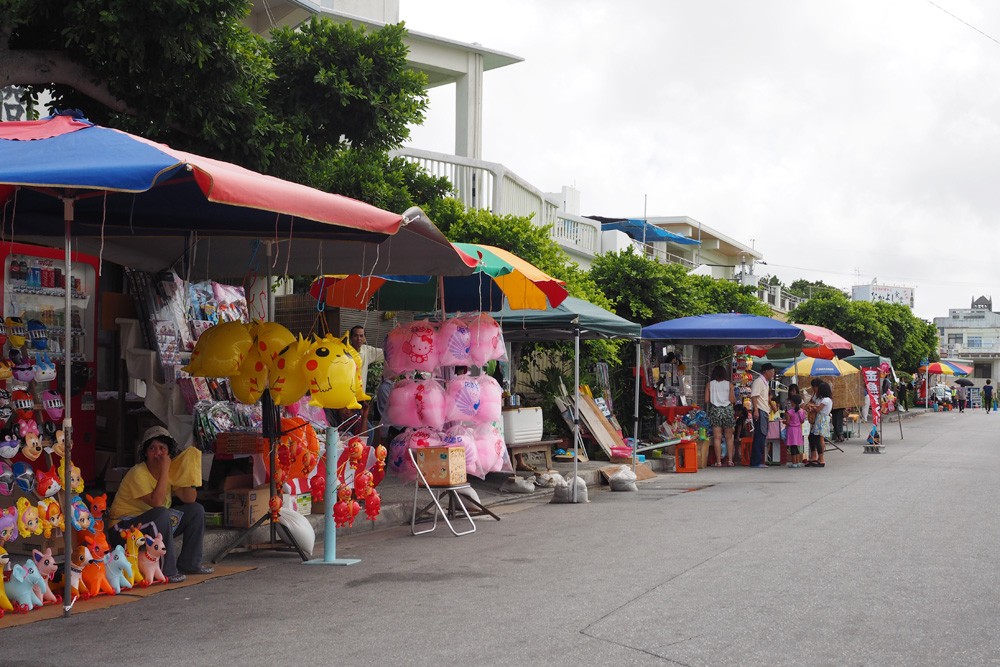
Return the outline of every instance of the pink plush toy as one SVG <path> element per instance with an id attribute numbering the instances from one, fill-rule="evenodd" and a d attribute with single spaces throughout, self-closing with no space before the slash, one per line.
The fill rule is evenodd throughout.
<path id="1" fill-rule="evenodd" d="M 498 382 L 490 376 L 486 375 L 479 375 L 475 379 L 480 389 L 480 402 L 479 409 L 476 415 L 475 420 L 481 423 L 487 423 L 498 421 L 502 418 L 502 400 L 503 391 Z"/>
<path id="2" fill-rule="evenodd" d="M 456 376 L 448 382 L 446 393 L 446 421 L 473 421 L 480 410 L 481 391 L 479 382 L 467 373 Z"/>
<path id="3" fill-rule="evenodd" d="M 456 425 L 451 427 L 446 433 L 442 444 L 448 446 L 462 446 L 465 450 L 465 456 L 467 473 L 483 479 L 485 478 L 486 472 L 482 467 L 478 457 L 478 449 L 474 433 L 472 429 L 466 426 L 460 425 Z"/>
<path id="4" fill-rule="evenodd" d="M 500 326 L 488 313 L 480 313 L 469 322 L 471 347 L 470 358 L 473 364 L 481 366 L 494 359 L 502 360 L 506 359 L 506 352 Z"/>
<path id="5" fill-rule="evenodd" d="M 166 551 L 163 537 L 161 533 L 157 532 L 154 537 L 146 536 L 145 544 L 139 555 L 139 568 L 143 578 L 142 588 L 154 583 L 169 583 L 162 571 L 160 562 Z"/>
<path id="6" fill-rule="evenodd" d="M 431 372 L 439 365 L 440 353 L 436 330 L 428 320 L 411 322 L 409 329 L 409 333 L 401 346 L 401 350 L 407 361 L 408 370 Z"/>
<path id="7" fill-rule="evenodd" d="M 471 348 L 471 336 L 468 323 L 464 319 L 454 318 L 445 323 L 438 332 L 439 346 L 441 351 L 440 366 L 465 366 L 469 364 Z"/>

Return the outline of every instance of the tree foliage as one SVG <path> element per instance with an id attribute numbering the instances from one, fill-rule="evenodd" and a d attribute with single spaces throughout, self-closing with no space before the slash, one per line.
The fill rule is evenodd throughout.
<path id="1" fill-rule="evenodd" d="M 266 40 L 242 25 L 252 6 L 249 0 L 158 0 L 152 3 L 129 0 L 7 0 L 0 4 L 0 86 L 24 85 L 32 98 L 45 88 L 53 91 L 56 108 L 79 108 L 94 122 L 136 133 L 181 149 L 233 162 L 255 170 L 324 189 L 344 193 L 396 211 L 451 189 L 443 179 L 421 179 L 416 168 L 388 158 L 387 151 L 399 146 L 409 136 L 409 125 L 422 123 L 427 104 L 424 75 L 407 68 L 403 24 L 371 31 L 315 17 L 297 28 L 278 28 Z"/>
<path id="2" fill-rule="evenodd" d="M 937 360 L 937 330 L 932 324 L 918 318 L 905 305 L 880 302 L 851 301 L 839 290 L 821 292 L 789 313 L 789 321 L 817 325 L 831 329 L 854 343 L 880 355 L 891 358 L 896 369 L 915 370 L 922 359 Z"/>

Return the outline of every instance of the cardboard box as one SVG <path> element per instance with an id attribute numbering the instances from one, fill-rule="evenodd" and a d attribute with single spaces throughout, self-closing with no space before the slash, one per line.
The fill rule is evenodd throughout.
<path id="1" fill-rule="evenodd" d="M 235 489 L 225 491 L 223 495 L 224 505 L 223 520 L 224 526 L 240 528 L 248 528 L 269 512 L 269 487 L 262 487 L 258 489 Z"/>
<path id="2" fill-rule="evenodd" d="M 56 528 L 52 532 L 53 537 L 47 539 L 42 535 L 35 536 L 33 535 L 27 538 L 19 537 L 13 542 L 4 543 L 4 547 L 11 556 L 18 555 L 30 556 L 35 549 L 43 552 L 47 549 L 51 548 L 54 556 L 64 555 L 64 537 L 63 532 Z M 22 563 L 24 560 L 17 559 Z"/>
<path id="3" fill-rule="evenodd" d="M 453 446 L 451 447 L 421 447 L 414 450 L 418 466 L 430 486 L 449 486 L 467 483 L 465 449 L 461 446 Z"/>
<path id="4" fill-rule="evenodd" d="M 111 468 L 106 471 L 104 477 L 104 488 L 107 493 L 115 493 L 118 491 L 121 482 L 129 470 L 129 468 L 121 467 L 117 467 L 115 468 Z"/>
<path id="5" fill-rule="evenodd" d="M 296 505 L 296 509 L 299 514 L 307 516 L 312 514 L 312 493 L 306 493 L 298 494 L 295 496 Z"/>

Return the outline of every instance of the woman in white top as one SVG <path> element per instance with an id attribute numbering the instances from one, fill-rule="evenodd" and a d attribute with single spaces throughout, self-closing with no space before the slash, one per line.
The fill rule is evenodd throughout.
<path id="1" fill-rule="evenodd" d="M 811 459 L 806 465 L 810 467 L 824 467 L 825 440 L 831 437 L 831 413 L 833 408 L 832 393 L 832 386 L 826 382 L 821 382 L 817 388 L 813 404 L 809 407 L 817 414 L 810 430 L 810 448 Z"/>
<path id="2" fill-rule="evenodd" d="M 735 421 L 733 406 L 735 399 L 733 386 L 727 379 L 727 371 L 720 365 L 713 368 L 711 380 L 706 386 L 705 395 L 705 401 L 708 411 L 709 421 L 712 428 L 713 444 L 716 461 L 712 466 L 717 467 L 724 465 L 730 467 L 734 466 L 732 459 L 736 447 L 733 436 Z M 724 433 L 727 445 L 727 455 L 724 464 L 721 454 L 721 440 Z"/>

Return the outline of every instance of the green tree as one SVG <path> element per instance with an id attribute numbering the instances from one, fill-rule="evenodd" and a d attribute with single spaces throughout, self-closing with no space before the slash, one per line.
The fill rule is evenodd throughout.
<path id="1" fill-rule="evenodd" d="M 843 294 L 843 291 L 838 288 L 828 285 L 821 280 L 817 281 L 810 281 L 803 279 L 799 279 L 794 281 L 787 287 L 787 291 L 791 294 L 805 298 L 812 298 L 822 292 L 835 291 Z"/>
<path id="2" fill-rule="evenodd" d="M 123 0 L 7 0 L 0 4 L 0 86 L 24 85 L 34 100 L 41 89 L 52 89 L 57 108 L 80 108 L 94 122 L 129 131 L 188 150 L 298 182 L 352 195 L 398 211 L 451 188 L 436 178 L 422 183 L 414 168 L 389 159 L 386 151 L 399 146 L 409 135 L 408 126 L 422 123 L 427 104 L 424 75 L 407 69 L 403 24 L 370 31 L 315 18 L 296 28 L 279 28 L 267 40 L 242 25 L 252 6 L 249 0 L 158 0 L 152 3 Z"/>

